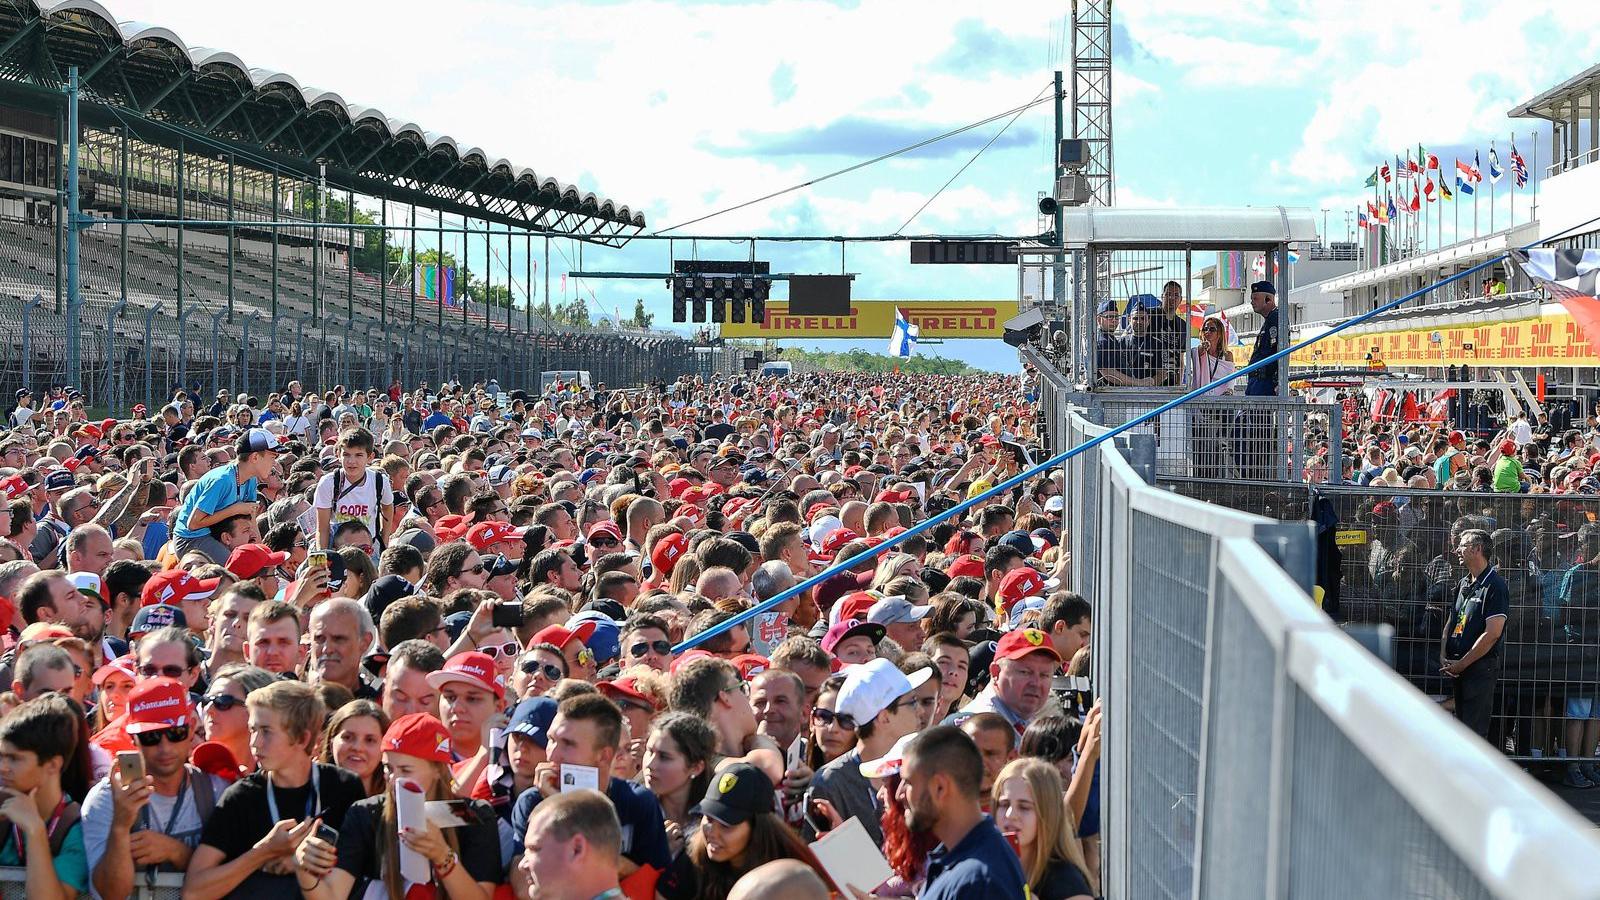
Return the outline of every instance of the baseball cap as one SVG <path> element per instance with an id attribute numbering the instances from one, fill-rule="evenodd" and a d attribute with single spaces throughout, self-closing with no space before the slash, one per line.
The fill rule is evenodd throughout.
<path id="1" fill-rule="evenodd" d="M 1013 629 L 1020 628 L 1023 617 L 1029 611 L 1043 609 L 1045 601 L 1042 597 L 1035 596 L 1023 598 L 1008 610 L 1010 615 L 1009 627 Z"/>
<path id="2" fill-rule="evenodd" d="M 282 451 L 282 443 L 277 435 L 263 428 L 252 428 L 246 432 L 242 442 L 242 449 L 246 452 L 266 452 L 277 453 Z"/>
<path id="3" fill-rule="evenodd" d="M 944 573 L 953 579 L 959 577 L 968 576 L 980 578 L 984 578 L 984 562 L 982 558 L 973 554 L 965 554 L 957 558 L 948 565 Z"/>
<path id="4" fill-rule="evenodd" d="M 715 774 L 705 796 L 692 812 L 728 826 L 740 825 L 759 815 L 772 813 L 774 809 L 775 788 L 769 777 L 758 768 L 747 763 L 735 763 Z"/>
<path id="5" fill-rule="evenodd" d="M 289 559 L 289 553 L 274 551 L 262 543 L 248 543 L 235 548 L 230 555 L 225 568 L 240 579 L 248 580 L 254 578 L 264 570 L 281 565 Z"/>
<path id="6" fill-rule="evenodd" d="M 615 522 L 605 521 L 597 523 L 590 528 L 585 537 L 592 542 L 595 536 L 599 534 L 605 534 L 610 536 L 620 543 L 625 539 Z"/>
<path id="7" fill-rule="evenodd" d="M 505 522 L 484 522 L 473 525 L 466 533 L 466 539 L 480 554 L 493 545 L 500 542 L 521 540 L 528 529 L 518 528 Z"/>
<path id="8" fill-rule="evenodd" d="M 177 606 L 184 601 L 202 601 L 211 599 L 220 584 L 221 578 L 199 579 L 185 571 L 176 569 L 158 573 L 146 581 L 141 593 L 141 605 L 146 606 L 165 604 Z"/>
<path id="9" fill-rule="evenodd" d="M 884 755 L 873 760 L 863 761 L 859 764 L 859 771 L 866 778 L 885 778 L 900 771 L 907 749 L 912 741 L 917 737 L 919 732 L 913 732 L 900 737 Z"/>
<path id="10" fill-rule="evenodd" d="M 627 620 L 627 610 L 623 605 L 614 599 L 606 598 L 599 598 L 586 602 L 578 612 L 597 612 L 620 624 Z"/>
<path id="11" fill-rule="evenodd" d="M 499 486 L 507 484 L 513 480 L 515 473 L 511 466 L 504 464 L 501 464 L 490 467 L 488 477 L 489 483 L 494 486 Z"/>
<path id="12" fill-rule="evenodd" d="M 91 572 L 72 572 L 67 574 L 68 579 L 79 593 L 108 605 L 108 599 L 105 594 L 105 587 L 101 576 Z"/>
<path id="13" fill-rule="evenodd" d="M 836 701 L 836 712 L 847 716 L 857 725 L 871 721 L 899 698 L 908 694 L 931 678 L 934 670 L 925 666 L 908 675 L 901 672 L 890 660 L 879 658 L 850 668 L 840 689 Z"/>
<path id="14" fill-rule="evenodd" d="M 1016 660 L 1033 653 L 1046 653 L 1056 660 L 1058 664 L 1062 662 L 1059 654 L 1054 648 L 1046 634 L 1038 629 L 1029 628 L 1010 631 L 998 640 L 994 660 Z"/>
<path id="15" fill-rule="evenodd" d="M 135 656 L 128 654 L 117 658 L 98 668 L 92 675 L 92 683 L 98 686 L 114 674 L 121 674 L 137 681 L 136 662 Z"/>
<path id="16" fill-rule="evenodd" d="M 869 610 L 867 616 L 867 622 L 884 625 L 920 621 L 933 613 L 932 605 L 920 606 L 912 604 L 908 598 L 896 595 L 885 597 L 875 603 Z"/>
<path id="17" fill-rule="evenodd" d="M 861 620 L 866 618 L 872 607 L 882 599 L 881 595 L 868 591 L 856 591 L 845 596 L 836 604 L 837 614 L 834 621 L 841 621 L 851 619 Z"/>
<path id="18" fill-rule="evenodd" d="M 1251 293 L 1264 293 L 1275 296 L 1276 290 L 1274 283 L 1270 281 L 1263 280 L 1252 283 L 1250 290 Z"/>
<path id="19" fill-rule="evenodd" d="M 1045 500 L 1044 507 L 1045 513 L 1060 513 L 1064 511 L 1064 497 L 1060 495 L 1054 495 Z"/>
<path id="20" fill-rule="evenodd" d="M 737 668 L 741 681 L 748 681 L 757 675 L 771 667 L 770 658 L 754 653 L 744 653 L 734 657 L 729 661 Z"/>
<path id="21" fill-rule="evenodd" d="M 69 638 L 75 636 L 70 628 L 56 623 L 40 621 L 27 625 L 19 635 L 18 642 L 22 643 L 31 641 L 50 640 L 58 638 Z"/>
<path id="22" fill-rule="evenodd" d="M 597 682 L 596 686 L 601 693 L 613 700 L 624 699 L 633 701 L 644 705 L 653 710 L 660 709 L 655 701 L 638 689 L 636 680 L 629 676 L 614 680 Z"/>
<path id="23" fill-rule="evenodd" d="M 568 620 L 567 627 L 581 630 L 592 623 L 592 626 L 581 640 L 593 652 L 597 665 L 602 665 L 620 656 L 620 629 L 616 622 L 602 612 L 591 610 L 584 612 L 580 612 Z"/>
<path id="24" fill-rule="evenodd" d="M 27 492 L 29 486 L 24 478 L 20 475 L 12 475 L 0 481 L 0 490 L 5 493 L 7 501 L 14 500 Z"/>
<path id="25" fill-rule="evenodd" d="M 376 621 L 380 619 L 384 610 L 394 602 L 417 593 L 417 588 L 399 574 L 387 574 L 375 580 L 362 600 Z"/>
<path id="26" fill-rule="evenodd" d="M 69 490 L 75 486 L 76 482 L 73 472 L 69 470 L 58 470 L 50 473 L 45 479 L 44 484 L 47 491 Z"/>
<path id="27" fill-rule="evenodd" d="M 885 627 L 880 624 L 849 619 L 842 619 L 830 627 L 821 642 L 822 649 L 831 654 L 839 643 L 848 638 L 863 635 L 869 637 L 874 645 L 878 644 L 885 636 Z"/>
<path id="28" fill-rule="evenodd" d="M 669 576 L 678 560 L 682 557 L 687 545 L 687 537 L 681 533 L 675 532 L 659 539 L 652 548 L 650 556 L 653 574 L 656 579 L 664 581 Z"/>
<path id="29" fill-rule="evenodd" d="M 904 503 L 911 499 L 914 495 L 914 491 L 908 488 L 901 489 L 886 489 L 879 491 L 875 498 L 875 502 Z"/>
<path id="30" fill-rule="evenodd" d="M 514 574 L 517 569 L 517 564 L 505 555 L 496 553 L 482 556 L 481 561 L 485 567 L 486 577 L 491 578 Z"/>
<path id="31" fill-rule="evenodd" d="M 586 642 L 596 626 L 592 619 L 579 623 L 574 629 L 561 625 L 549 625 L 534 635 L 529 644 L 549 643 L 559 648 L 563 648 L 574 640 Z"/>
<path id="32" fill-rule="evenodd" d="M 547 746 L 548 731 L 558 708 L 557 702 L 552 698 L 540 696 L 524 700 L 514 707 L 505 733 L 526 735 L 542 748 Z"/>
<path id="33" fill-rule="evenodd" d="M 431 687 L 442 688 L 445 683 L 460 682 L 478 689 L 491 691 L 499 701 L 504 699 L 505 689 L 502 677 L 497 674 L 494 661 L 486 654 L 476 651 L 469 651 L 450 658 L 442 669 L 428 674 L 426 680 Z"/>
<path id="34" fill-rule="evenodd" d="M 1017 601 L 1027 597 L 1041 595 L 1046 588 L 1045 580 L 1041 574 L 1027 566 L 1021 566 L 1010 571 L 1001 579 L 997 591 L 997 598 L 1008 612 Z"/>
<path id="35" fill-rule="evenodd" d="M 129 735 L 187 725 L 190 708 L 187 689 L 176 679 L 165 677 L 157 677 L 138 683 L 128 695 L 125 730 Z"/>
<path id="36" fill-rule="evenodd" d="M 1002 535 L 997 544 L 1015 549 L 1025 557 L 1033 555 L 1035 549 L 1030 536 L 1027 531 L 1013 530 Z"/>
<path id="37" fill-rule="evenodd" d="M 832 555 L 837 553 L 842 546 L 859 537 L 854 531 L 841 526 L 827 534 L 821 543 L 820 550 L 825 554 Z"/>
<path id="38" fill-rule="evenodd" d="M 1460 430 L 1452 430 L 1448 436 L 1448 440 L 1451 445 L 1457 445 L 1465 442 L 1465 435 Z"/>
<path id="39" fill-rule="evenodd" d="M 423 711 L 402 716 L 392 722 L 382 738 L 382 751 L 395 752 L 431 761 L 449 764 L 453 762 L 449 734 L 444 725 L 432 715 Z"/>

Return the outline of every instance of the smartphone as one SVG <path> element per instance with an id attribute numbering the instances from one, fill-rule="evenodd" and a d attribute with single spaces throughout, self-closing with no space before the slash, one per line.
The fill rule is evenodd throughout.
<path id="1" fill-rule="evenodd" d="M 337 847 L 339 839 L 339 834 L 338 830 L 324 823 L 320 823 L 315 831 L 315 837 L 331 846 Z"/>
<path id="2" fill-rule="evenodd" d="M 491 624 L 497 628 L 517 628 L 524 624 L 523 604 L 519 601 L 495 603 L 492 612 Z"/>
<path id="3" fill-rule="evenodd" d="M 306 566 L 308 570 L 313 569 L 326 569 L 329 567 L 328 558 L 328 551 L 320 549 L 309 550 L 306 559 Z"/>
<path id="4" fill-rule="evenodd" d="M 809 801 L 806 805 L 806 818 L 815 833 L 820 836 L 831 830 L 831 824 L 828 818 L 821 811 L 820 807 L 816 801 Z"/>
<path id="5" fill-rule="evenodd" d="M 137 751 L 121 751 L 116 754 L 116 761 L 121 780 L 125 785 L 145 777 L 145 767 L 143 758 L 141 753 Z"/>

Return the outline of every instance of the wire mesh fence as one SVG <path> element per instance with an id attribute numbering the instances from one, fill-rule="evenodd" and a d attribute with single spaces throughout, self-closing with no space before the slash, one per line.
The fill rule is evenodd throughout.
<path id="1" fill-rule="evenodd" d="M 1256 481 L 1327 481 L 1328 471 L 1323 459 L 1338 457 L 1342 443 L 1342 423 L 1336 405 L 1307 403 L 1297 398 L 1209 396 L 1187 402 L 1134 431 L 1156 435 L 1158 473 L 1163 476 Z M 1103 389 L 1092 394 L 1097 420 L 1109 427 L 1125 423 L 1182 395 L 1181 391 Z"/>

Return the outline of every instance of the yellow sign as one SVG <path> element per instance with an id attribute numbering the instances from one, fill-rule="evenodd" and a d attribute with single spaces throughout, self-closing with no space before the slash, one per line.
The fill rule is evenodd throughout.
<path id="1" fill-rule="evenodd" d="M 1365 545 L 1368 541 L 1368 533 L 1364 530 L 1356 529 L 1336 530 L 1335 541 L 1337 546 L 1356 546 Z"/>
<path id="2" fill-rule="evenodd" d="M 1003 333 L 1003 323 L 1019 314 L 1016 300 L 852 300 L 850 314 L 845 316 L 812 316 L 790 315 L 788 301 L 767 301 L 764 321 L 753 323 L 724 322 L 720 329 L 724 338 L 791 339 L 841 339 L 888 338 L 893 328 L 897 306 L 910 323 L 919 326 L 921 338 L 955 339 L 960 338 L 1000 338 Z"/>
<path id="3" fill-rule="evenodd" d="M 1354 335 L 1339 334 L 1319 341 L 1292 355 L 1293 367 L 1386 367 L 1459 365 L 1492 367 L 1515 366 L 1598 366 L 1600 361 L 1581 328 L 1565 313 L 1471 327 L 1407 329 Z M 1431 342 L 1435 331 L 1440 335 L 1440 343 Z"/>
<path id="4" fill-rule="evenodd" d="M 720 794 L 725 794 L 731 792 L 736 785 L 737 781 L 737 776 L 731 773 L 726 773 L 720 777 L 718 788 Z"/>

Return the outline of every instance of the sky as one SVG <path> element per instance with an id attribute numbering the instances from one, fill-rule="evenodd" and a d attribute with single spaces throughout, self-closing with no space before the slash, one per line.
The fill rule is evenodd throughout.
<path id="1" fill-rule="evenodd" d="M 455 2 L 273 0 L 103 0 L 115 17 L 167 26 L 191 45 L 230 50 L 254 67 L 277 69 L 343 97 L 646 212 L 651 232 L 788 187 L 1046 96 L 1053 71 L 1070 63 L 1064 32 L 1070 2 L 905 0 L 734 2 L 459 0 Z M 1129 207 L 1284 205 L 1326 210 L 1332 238 L 1345 238 L 1345 212 L 1371 195 L 1361 184 L 1377 162 L 1423 143 L 1446 159 L 1513 137 L 1532 166 L 1533 120 L 1508 120 L 1505 111 L 1600 59 L 1600 4 L 1547 0 L 1502 4 L 1418 2 L 1231 0 L 1123 0 L 1114 5 L 1112 85 L 1116 205 Z M 949 140 L 683 229 L 683 235 L 1038 234 L 1037 196 L 1050 185 L 1051 105 L 1046 103 Z M 904 243 L 850 245 L 843 260 L 858 299 L 1016 299 L 1017 273 L 1006 266 L 911 266 Z M 670 322 L 670 296 L 662 282 L 572 280 L 567 290 L 590 296 L 595 312 L 630 311 L 641 296 L 659 325 Z M 838 244 L 762 244 L 757 253 L 778 271 L 838 273 Z M 623 251 L 584 250 L 587 270 L 664 271 L 670 252 L 661 242 L 635 242 Z M 922 349 L 994 370 L 1016 371 L 1016 354 L 1000 342 L 973 340 Z M 677 257 L 747 258 L 748 244 L 678 241 Z M 552 299 L 560 301 L 559 272 L 578 267 L 572 248 L 552 250 Z M 966 164 L 965 169 L 913 220 L 912 215 Z M 1548 136 L 1538 142 L 1539 166 L 1548 161 Z M 812 346 L 840 350 L 856 345 L 832 340 Z"/>

